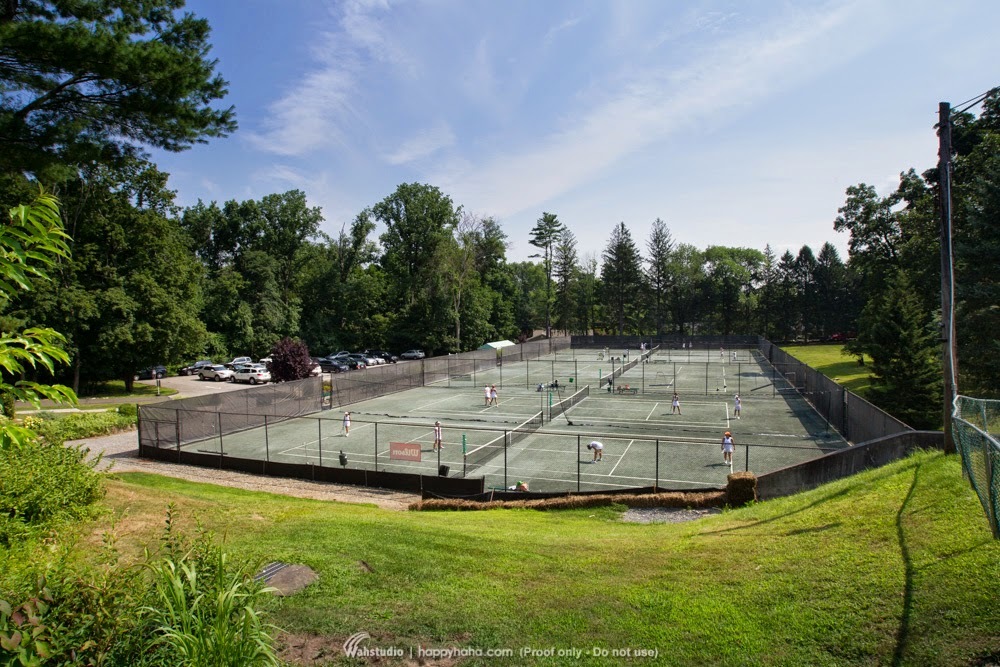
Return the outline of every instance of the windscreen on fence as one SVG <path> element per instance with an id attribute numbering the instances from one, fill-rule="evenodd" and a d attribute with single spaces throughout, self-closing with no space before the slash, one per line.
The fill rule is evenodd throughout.
<path id="1" fill-rule="evenodd" d="M 952 423 L 956 444 L 962 457 L 963 467 L 973 488 L 980 500 L 991 526 L 994 536 L 1000 538 L 1000 441 L 994 434 L 1000 432 L 1000 401 L 959 396 L 955 400 Z"/>
<path id="2" fill-rule="evenodd" d="M 140 444 L 158 447 L 181 447 L 186 444 L 264 425 L 266 419 L 272 422 L 318 412 L 322 409 L 322 376 L 317 376 L 291 382 L 268 384 L 239 391 L 225 392 L 150 405 L 139 405 Z"/>

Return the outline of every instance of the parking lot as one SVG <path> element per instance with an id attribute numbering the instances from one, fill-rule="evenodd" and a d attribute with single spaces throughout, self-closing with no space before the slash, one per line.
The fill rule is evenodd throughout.
<path id="1" fill-rule="evenodd" d="M 174 399 L 192 397 L 228 391 L 233 391 L 247 388 L 252 385 L 244 384 L 239 384 L 227 381 L 219 382 L 201 380 L 196 376 L 170 376 L 159 380 L 161 388 L 170 388 L 180 393 L 169 397 Z M 150 386 L 156 386 L 156 380 L 140 380 L 135 383 Z"/>

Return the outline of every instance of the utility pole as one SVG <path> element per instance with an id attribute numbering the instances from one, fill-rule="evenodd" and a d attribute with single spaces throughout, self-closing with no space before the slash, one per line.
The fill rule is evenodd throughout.
<path id="1" fill-rule="evenodd" d="M 941 218 L 940 231 L 942 327 L 941 341 L 943 345 L 944 403 L 943 407 L 944 441 L 945 453 L 952 453 L 956 452 L 952 424 L 952 405 L 957 392 L 957 343 L 955 339 L 954 306 L 953 300 L 954 292 L 953 273 L 951 207 L 951 160 L 952 156 L 951 133 L 951 108 L 949 103 L 942 101 L 939 105 L 939 122 L 938 126 L 939 142 L 939 189 Z"/>

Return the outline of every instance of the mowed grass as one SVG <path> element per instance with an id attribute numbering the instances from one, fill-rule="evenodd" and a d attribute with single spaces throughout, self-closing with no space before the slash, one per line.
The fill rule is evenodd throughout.
<path id="1" fill-rule="evenodd" d="M 621 522 L 621 508 L 544 512 L 528 510 L 402 513 L 367 506 L 304 500 L 243 491 L 144 474 L 125 474 L 111 482 L 107 501 L 119 517 L 120 546 L 154 539 L 168 501 L 175 503 L 190 528 L 196 522 L 217 532 L 230 551 L 260 560 L 307 564 L 319 572 L 319 581 L 295 596 L 279 599 L 269 614 L 293 642 L 326 646 L 326 660 L 307 664 L 368 664 L 341 654 L 340 647 L 352 633 L 368 632 L 366 647 L 512 649 L 513 658 L 465 657 L 456 664 L 869 665 L 968 665 L 1000 653 L 1000 543 L 992 538 L 980 504 L 962 476 L 958 457 L 929 452 L 804 493 L 681 524 L 637 524 Z M 593 657 L 591 648 L 657 650 L 657 659 Z M 521 656 L 524 647 L 558 652 L 552 657 Z M 413 664 L 405 659 L 380 659 L 379 664 Z M 557 654 L 575 648 L 584 651 L 579 658 Z"/>
<path id="2" fill-rule="evenodd" d="M 784 346 L 781 349 L 832 379 L 849 390 L 863 397 L 870 385 L 870 371 L 867 365 L 863 366 L 858 363 L 857 358 L 844 352 L 843 345 L 838 343 L 828 344 Z M 865 363 L 870 363 L 872 359 L 865 357 Z"/>

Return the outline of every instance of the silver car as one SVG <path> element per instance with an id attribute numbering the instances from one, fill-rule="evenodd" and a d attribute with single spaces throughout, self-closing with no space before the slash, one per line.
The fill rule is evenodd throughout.
<path id="1" fill-rule="evenodd" d="M 220 364 L 215 364 L 202 367 L 198 374 L 199 378 L 202 380 L 210 380 L 219 381 L 230 380 L 233 375 L 233 371 L 225 366 Z"/>
<path id="2" fill-rule="evenodd" d="M 241 367 L 232 375 L 232 381 L 236 383 L 248 383 L 253 385 L 266 383 L 271 380 L 271 375 L 267 368 L 260 364 L 255 364 Z"/>

